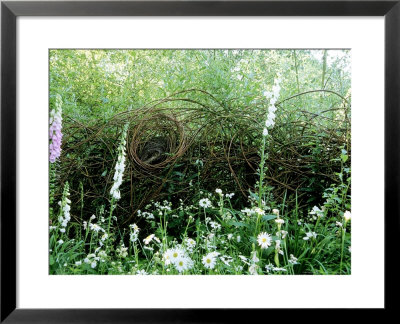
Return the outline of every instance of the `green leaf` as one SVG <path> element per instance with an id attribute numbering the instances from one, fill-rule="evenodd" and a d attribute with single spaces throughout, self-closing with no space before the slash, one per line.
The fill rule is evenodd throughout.
<path id="1" fill-rule="evenodd" d="M 272 220 L 277 218 L 277 216 L 272 214 L 268 214 L 270 215 L 266 215 L 262 216 L 262 220 L 267 221 Z"/>
<path id="2" fill-rule="evenodd" d="M 230 221 L 226 223 L 231 226 L 232 225 L 236 227 L 243 227 L 250 228 L 249 224 L 248 224 L 241 222 L 234 221 Z"/>

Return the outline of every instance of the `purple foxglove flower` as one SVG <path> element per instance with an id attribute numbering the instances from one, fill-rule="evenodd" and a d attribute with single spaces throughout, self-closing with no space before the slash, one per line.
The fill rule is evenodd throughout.
<path id="1" fill-rule="evenodd" d="M 49 149 L 50 153 L 49 160 L 52 164 L 55 162 L 57 158 L 59 158 L 61 154 L 62 134 L 61 129 L 62 131 L 62 101 L 61 96 L 57 94 L 56 99 L 55 107 L 50 113 L 50 123 L 49 134 L 50 144 Z"/>

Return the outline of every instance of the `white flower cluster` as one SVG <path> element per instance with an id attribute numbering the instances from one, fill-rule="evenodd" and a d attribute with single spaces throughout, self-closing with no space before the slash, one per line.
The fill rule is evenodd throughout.
<path id="1" fill-rule="evenodd" d="M 257 255 L 256 251 L 252 251 L 251 254 L 251 256 L 249 260 L 251 263 L 249 267 L 249 273 L 252 275 L 258 275 L 258 270 L 259 266 L 256 264 L 260 261 Z"/>
<path id="2" fill-rule="evenodd" d="M 119 188 L 122 183 L 122 179 L 125 167 L 126 153 L 125 146 L 126 148 L 126 139 L 128 124 L 126 124 L 122 133 L 121 138 L 120 144 L 118 148 L 118 158 L 117 162 L 115 166 L 115 173 L 113 178 L 114 182 L 112 187 L 110 191 L 110 195 L 116 200 L 119 200 L 121 196 L 120 193 Z"/>
<path id="3" fill-rule="evenodd" d="M 309 240 L 311 238 L 315 238 L 317 237 L 317 233 L 313 232 L 307 232 L 305 237 L 303 237 L 303 240 Z"/>
<path id="4" fill-rule="evenodd" d="M 265 268 L 269 274 L 271 271 L 278 272 L 284 272 L 288 271 L 284 268 L 276 267 L 271 264 L 269 264 L 265 266 Z"/>
<path id="5" fill-rule="evenodd" d="M 153 214 L 154 213 L 146 212 L 147 211 L 142 212 L 141 210 L 138 210 L 137 213 L 139 217 L 142 217 L 149 220 L 152 219 L 154 219 L 155 218 Z"/>
<path id="6" fill-rule="evenodd" d="M 100 247 L 95 250 L 95 253 L 88 254 L 86 258 L 83 261 L 84 263 L 89 264 L 90 264 L 91 268 L 96 268 L 97 266 L 97 262 L 103 262 L 107 261 L 104 259 L 108 256 L 107 255 L 105 251 L 100 251 L 99 253 Z M 80 266 L 82 265 L 82 261 L 77 261 L 75 264 L 76 266 Z M 96 253 L 98 254 L 96 257 Z"/>
<path id="7" fill-rule="evenodd" d="M 314 219 L 317 219 L 317 217 L 322 217 L 324 216 L 324 212 L 325 208 L 323 206 L 320 210 L 320 208 L 316 206 L 314 206 L 312 210 L 311 210 L 309 214 L 313 216 Z"/>
<path id="8" fill-rule="evenodd" d="M 140 230 L 138 226 L 135 224 L 133 224 L 129 226 L 131 230 L 130 233 L 130 240 L 132 243 L 137 241 L 138 237 L 139 230 Z"/>
<path id="9" fill-rule="evenodd" d="M 166 200 L 164 200 L 162 205 L 160 202 L 156 202 L 154 203 L 154 207 L 162 211 L 171 211 L 171 206 L 172 206 L 171 202 L 169 202 Z"/>
<path id="10" fill-rule="evenodd" d="M 276 234 L 276 236 L 281 237 L 283 239 L 285 239 L 288 233 L 287 231 L 283 230 L 279 230 Z"/>
<path id="11" fill-rule="evenodd" d="M 265 215 L 265 211 L 262 209 L 258 207 L 253 207 L 252 209 L 246 208 L 240 211 L 243 213 L 247 214 L 247 216 L 251 216 L 255 214 L 261 216 Z"/>
<path id="12" fill-rule="evenodd" d="M 69 190 L 69 186 L 68 182 L 66 182 L 64 188 L 64 190 L 62 200 L 59 204 L 61 207 L 61 213 L 58 220 L 59 220 L 61 227 L 60 232 L 64 233 L 67 225 L 71 218 L 70 213 L 70 206 L 71 202 L 69 198 L 67 197 L 70 195 Z"/>
<path id="13" fill-rule="evenodd" d="M 221 225 L 219 223 L 212 221 L 210 223 L 211 228 L 216 230 L 217 231 L 221 229 Z"/>
<path id="14" fill-rule="evenodd" d="M 281 240 L 275 240 L 275 249 L 277 252 L 278 253 L 282 255 L 285 253 L 281 250 Z"/>
<path id="15" fill-rule="evenodd" d="M 124 258 L 126 258 L 128 255 L 128 248 L 124 246 L 123 242 L 121 245 L 121 246 L 116 249 L 116 253 L 117 252 L 119 257 Z"/>
<path id="16" fill-rule="evenodd" d="M 196 245 L 196 241 L 191 238 L 186 238 L 185 240 L 185 244 L 187 249 L 189 252 L 193 252 L 193 248 L 194 249 Z"/>
<path id="17" fill-rule="evenodd" d="M 288 262 L 293 265 L 299 264 L 298 259 L 296 257 L 295 258 L 293 254 L 290 254 L 290 260 L 289 258 Z"/>
<path id="18" fill-rule="evenodd" d="M 280 84 L 281 80 L 280 75 L 279 73 L 278 76 L 274 81 L 274 85 L 271 92 L 266 91 L 265 90 L 264 95 L 268 100 L 269 98 L 269 103 L 270 105 L 268 109 L 268 114 L 267 118 L 263 132 L 263 136 L 267 136 L 268 134 L 268 128 L 272 128 L 274 126 L 275 122 L 275 117 L 276 117 L 275 113 L 277 109 L 275 105 L 279 97 L 280 91 L 281 89 Z"/>
<path id="19" fill-rule="evenodd" d="M 89 226 L 90 230 L 91 230 L 97 233 L 101 232 L 105 233 L 105 230 L 99 225 L 95 223 L 93 224 L 94 223 L 89 223 Z"/>
<path id="20" fill-rule="evenodd" d="M 175 248 L 166 250 L 163 255 L 163 259 L 164 263 L 166 266 L 172 264 L 180 273 L 186 270 L 187 270 L 191 269 L 194 265 L 194 263 L 192 259 L 187 255 L 185 250 L 181 247 L 180 246 Z"/>
<path id="21" fill-rule="evenodd" d="M 161 242 L 159 238 L 154 235 L 156 234 L 150 234 L 150 235 L 146 237 L 143 241 L 145 245 L 148 245 L 153 239 L 158 243 L 160 243 Z"/>
<path id="22" fill-rule="evenodd" d="M 208 198 L 204 198 L 200 200 L 199 203 L 200 207 L 206 208 L 210 208 L 212 206 L 211 202 Z"/>

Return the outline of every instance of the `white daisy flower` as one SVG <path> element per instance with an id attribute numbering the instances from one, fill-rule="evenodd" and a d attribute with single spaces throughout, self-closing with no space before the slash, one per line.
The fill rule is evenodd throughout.
<path id="1" fill-rule="evenodd" d="M 174 248 L 176 249 L 171 250 L 171 256 L 170 254 L 171 263 L 175 264 L 177 260 L 185 255 L 184 250 L 183 250 L 179 248 Z"/>
<path id="2" fill-rule="evenodd" d="M 180 273 L 188 269 L 188 262 L 189 262 L 188 258 L 181 256 L 179 256 L 175 261 L 174 265 L 175 267 Z"/>
<path id="3" fill-rule="evenodd" d="M 214 253 L 212 253 L 214 252 L 210 253 L 205 256 L 203 256 L 202 261 L 203 265 L 207 268 L 209 269 L 213 269 L 215 267 L 216 263 L 216 257 Z"/>
<path id="4" fill-rule="evenodd" d="M 152 240 L 155 236 L 155 234 L 152 234 L 148 236 L 142 241 L 146 244 L 144 245 L 148 245 Z"/>
<path id="5" fill-rule="evenodd" d="M 261 248 L 265 249 L 269 247 L 271 245 L 272 239 L 271 235 L 265 232 L 261 232 L 257 237 L 257 240 L 260 247 L 261 245 Z"/>
<path id="6" fill-rule="evenodd" d="M 168 249 L 168 250 L 164 252 L 163 257 L 164 264 L 167 265 L 171 264 L 172 260 L 172 255 L 173 251 L 170 249 Z"/>

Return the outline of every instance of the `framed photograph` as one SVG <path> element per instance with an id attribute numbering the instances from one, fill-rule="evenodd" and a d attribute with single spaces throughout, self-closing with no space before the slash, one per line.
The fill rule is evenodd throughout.
<path id="1" fill-rule="evenodd" d="M 396 252 L 394 239 L 399 233 L 399 77 L 400 3 L 396 1 L 67 1 L 4 1 L 1 5 L 1 319 L 4 323 L 35 322 L 231 322 L 241 313 L 255 312 L 261 317 L 270 309 L 394 309 L 392 295 L 398 279 L 389 263 Z"/>

